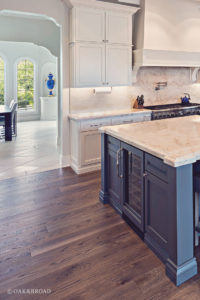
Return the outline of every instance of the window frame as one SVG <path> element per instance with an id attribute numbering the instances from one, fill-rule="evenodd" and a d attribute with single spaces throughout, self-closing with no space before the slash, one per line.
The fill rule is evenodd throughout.
<path id="1" fill-rule="evenodd" d="M 8 104 L 7 103 L 7 62 L 6 58 L 4 54 L 0 52 L 0 58 L 3 60 L 4 64 L 4 105 Z"/>
<path id="2" fill-rule="evenodd" d="M 33 96 L 34 94 L 33 100 L 34 104 L 34 108 L 29 110 L 28 109 L 20 110 L 22 109 L 18 108 L 18 113 L 23 114 L 29 114 L 38 113 L 38 104 L 36 100 L 37 100 L 38 91 L 36 90 L 38 89 L 37 84 L 37 76 L 38 70 L 36 62 L 31 58 L 29 57 L 21 57 L 17 59 L 15 63 L 14 81 L 15 83 L 15 101 L 19 102 L 18 101 L 18 67 L 19 63 L 26 60 L 31 62 L 33 64 L 34 70 L 34 74 L 33 78 L 34 82 L 34 91 Z"/>

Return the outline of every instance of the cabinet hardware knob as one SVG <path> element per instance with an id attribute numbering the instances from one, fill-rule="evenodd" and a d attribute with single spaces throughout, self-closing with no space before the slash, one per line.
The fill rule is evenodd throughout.
<path id="1" fill-rule="evenodd" d="M 146 171 L 143 175 L 143 177 L 147 177 L 148 175 L 148 173 Z"/>

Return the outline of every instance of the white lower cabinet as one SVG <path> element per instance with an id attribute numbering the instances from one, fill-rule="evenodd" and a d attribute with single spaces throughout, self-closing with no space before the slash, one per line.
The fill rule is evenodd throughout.
<path id="1" fill-rule="evenodd" d="M 151 112 L 146 113 L 136 113 L 129 115 L 114 116 L 112 117 L 93 119 L 89 119 L 85 120 L 81 119 L 70 119 L 70 130 L 71 152 L 71 167 L 77 174 L 81 174 L 101 169 L 101 135 L 98 129 L 103 126 L 107 126 L 121 124 L 132 123 L 136 122 L 149 121 L 151 118 Z"/>
<path id="2" fill-rule="evenodd" d="M 101 159 L 101 136 L 97 129 L 94 131 L 82 132 L 80 133 L 81 145 L 81 151 L 80 155 L 81 161 L 81 166 L 88 166 L 94 164 L 96 165 L 100 163 Z"/>
<path id="3" fill-rule="evenodd" d="M 105 119 L 81 120 L 70 120 L 70 129 L 71 151 L 71 166 L 74 171 L 79 174 L 90 172 L 97 170 L 101 168 L 101 135 L 97 128 L 104 126 L 111 125 L 111 119 Z"/>

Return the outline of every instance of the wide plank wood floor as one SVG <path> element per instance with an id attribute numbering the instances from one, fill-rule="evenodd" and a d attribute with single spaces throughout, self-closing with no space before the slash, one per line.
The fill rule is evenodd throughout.
<path id="1" fill-rule="evenodd" d="M 179 299 L 196 300 L 200 299 L 200 275 L 196 276 L 178 288 L 165 276 L 165 269 L 163 264 L 109 205 L 104 206 L 99 202 L 98 197 L 100 186 L 100 172 L 78 176 L 69 168 L 41 173 L 19 178 L 0 181 L 0 300 L 12 299 L 21 300 L 27 299 L 70 300 L 148 300 Z M 51 293 L 47 295 L 26 295 L 8 294 L 7 289 L 50 289 Z M 199 250 L 196 256 L 200 259 Z"/>

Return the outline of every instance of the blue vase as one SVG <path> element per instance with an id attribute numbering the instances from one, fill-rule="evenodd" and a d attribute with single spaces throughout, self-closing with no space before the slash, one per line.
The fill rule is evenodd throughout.
<path id="1" fill-rule="evenodd" d="M 50 73 L 48 76 L 49 80 L 47 80 L 47 87 L 49 90 L 49 96 L 53 96 L 53 91 L 55 84 L 55 80 L 53 79 L 53 75 Z"/>

